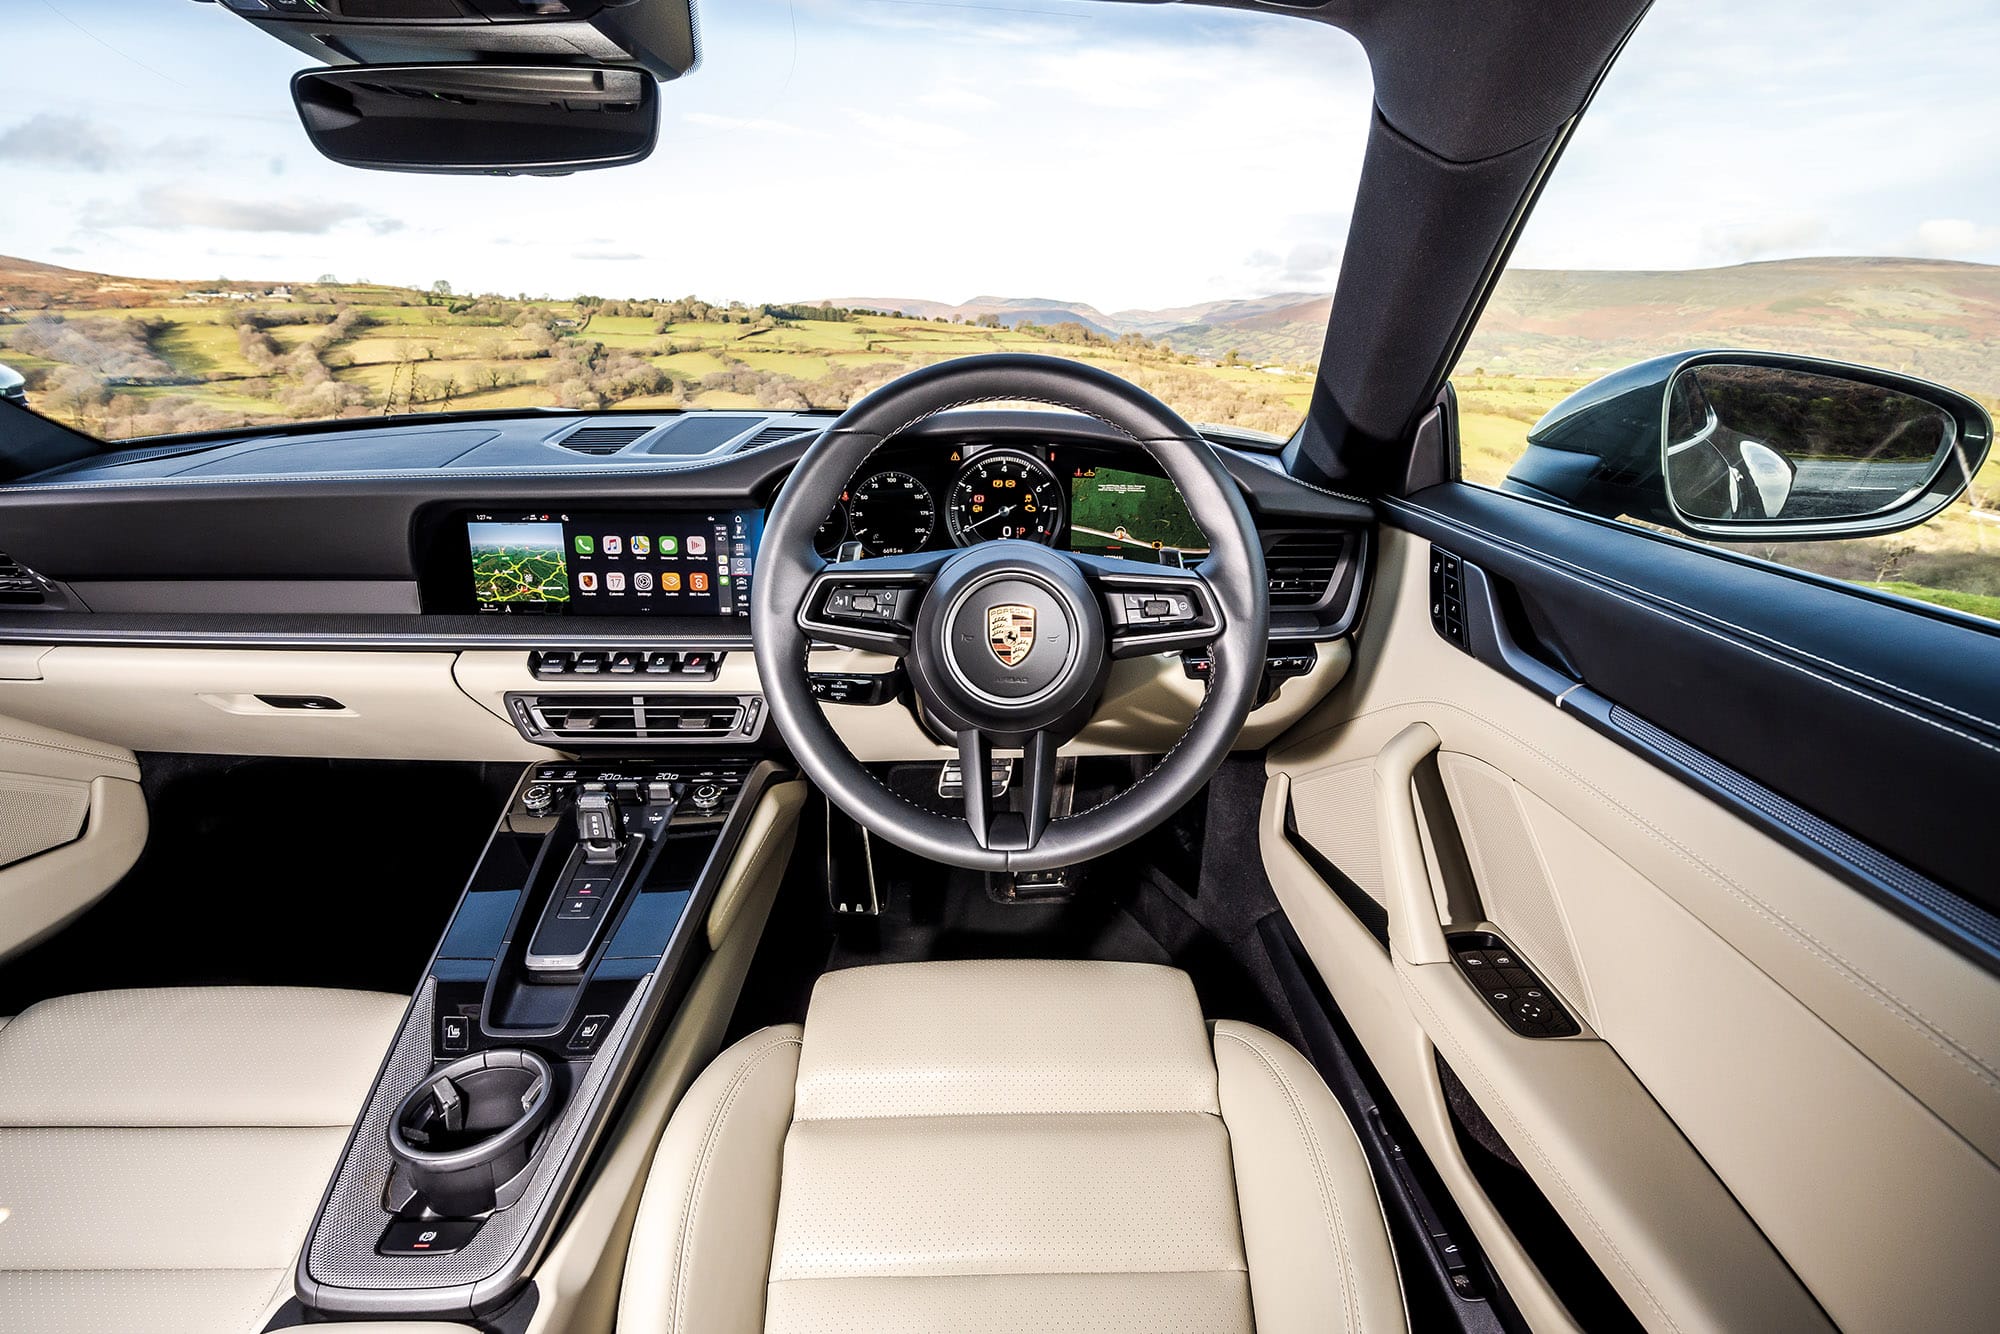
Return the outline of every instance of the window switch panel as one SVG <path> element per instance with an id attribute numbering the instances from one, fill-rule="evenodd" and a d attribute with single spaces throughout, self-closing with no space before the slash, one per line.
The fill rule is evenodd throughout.
<path id="1" fill-rule="evenodd" d="M 1456 964 L 1489 1006 L 1516 1033 L 1524 1037 L 1549 1038 L 1577 1036 L 1582 1030 L 1526 962 L 1503 941 L 1488 933 L 1462 933 L 1449 936 L 1447 942 Z"/>

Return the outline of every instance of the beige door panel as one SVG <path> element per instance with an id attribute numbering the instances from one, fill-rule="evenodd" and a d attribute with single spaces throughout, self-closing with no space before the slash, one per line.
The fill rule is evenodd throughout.
<path id="1" fill-rule="evenodd" d="M 1462 903 L 1470 896 L 1604 1043 L 1521 1041 L 1491 1017 L 1449 965 L 1405 966 L 1406 1019 L 1435 1037 L 1480 1099 L 1505 1097 L 1513 1048 L 1596 1047 L 1635 1077 L 1838 1323 L 1850 1329 L 1948 1327 L 2000 1300 L 2000 1274 L 1984 1259 L 2000 1219 L 2000 983 L 1724 809 L 1438 638 L 1429 626 L 1426 545 L 1387 531 L 1378 590 L 1351 685 L 1271 757 L 1272 772 L 1288 776 L 1300 835 L 1394 910 L 1388 869 L 1401 864 L 1353 813 L 1329 814 L 1324 803 L 1353 795 L 1363 768 L 1415 723 L 1436 733 L 1435 785 L 1446 796 L 1472 887 L 1422 886 L 1425 901 Z M 1666 1301 L 1713 1286 L 1699 1250 L 1653 1253 L 1641 1218 L 1610 1221 L 1606 1238 Z M 1588 1149 L 1588 1135 L 1556 1123 L 1564 1098 L 1515 1113 L 1552 1154 Z M 1279 890 L 1296 922 L 1295 901 L 1332 896 L 1290 869 Z M 1362 1035 L 1378 1065 L 1408 1042 L 1403 1034 Z M 1297 857 L 1266 829 L 1266 863 Z M 1408 977 L 1434 967 L 1462 996 Z M 1560 1210 L 1566 1202 L 1546 1167 L 1535 1175 Z M 1457 1023 L 1440 994 L 1474 1007 Z M 1426 877 L 1440 875 L 1436 850 L 1426 847 Z M 1591 1225 L 1564 1212 L 1588 1247 Z M 1372 969 L 1388 972 L 1389 959 L 1374 945 Z M 1508 1112 L 1486 1108 L 1505 1135 Z"/>
<path id="2" fill-rule="evenodd" d="M 0 961 L 60 928 L 108 891 L 136 860 L 147 836 L 147 813 L 135 757 L 128 751 L 14 718 L 0 717 Z"/>

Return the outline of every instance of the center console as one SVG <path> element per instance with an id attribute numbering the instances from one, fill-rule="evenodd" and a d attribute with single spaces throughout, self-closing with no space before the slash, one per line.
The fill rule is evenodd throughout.
<path id="1" fill-rule="evenodd" d="M 646 1048 L 706 953 L 704 921 L 763 787 L 782 775 L 776 764 L 701 757 L 536 762 L 521 776 L 434 954 L 329 1187 L 299 1262 L 295 1287 L 304 1306 L 333 1315 L 465 1317 L 490 1313 L 519 1291 Z"/>

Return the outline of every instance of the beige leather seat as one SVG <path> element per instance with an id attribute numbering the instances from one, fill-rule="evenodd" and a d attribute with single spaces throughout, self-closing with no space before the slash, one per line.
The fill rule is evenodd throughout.
<path id="1" fill-rule="evenodd" d="M 188 988 L 90 993 L 42 1002 L 0 1027 L 0 1264 L 0 1329 L 47 1334 L 223 1334 L 257 1331 L 290 1292 L 293 1262 L 346 1137 L 408 1002 L 404 998 L 361 992 L 281 988 Z"/>
<path id="2" fill-rule="evenodd" d="M 1367 1162 L 1342 1111 L 1307 1062 L 1279 1038 L 1239 1022 L 1204 1024 L 1191 983 L 1180 971 L 1138 964 L 988 961 L 878 966 L 828 974 L 817 985 L 805 1024 L 762 1029 L 726 1050 L 693 1085 L 665 1132 L 642 1200 L 624 1282 L 620 1334 L 699 1334 L 1047 1330 L 1207 1334 L 1398 1330 L 1406 1323 L 1394 1258 Z"/>

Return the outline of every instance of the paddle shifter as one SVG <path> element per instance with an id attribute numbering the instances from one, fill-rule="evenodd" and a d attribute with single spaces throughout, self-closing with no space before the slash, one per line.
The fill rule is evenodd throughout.
<path id="1" fill-rule="evenodd" d="M 649 846 L 663 834 L 671 818 L 676 799 L 675 784 L 655 780 L 628 794 L 640 798 L 628 816 L 611 784 L 586 782 L 575 797 L 574 818 L 578 843 L 569 855 L 527 948 L 523 962 L 530 973 L 567 974 L 583 969 Z"/>

